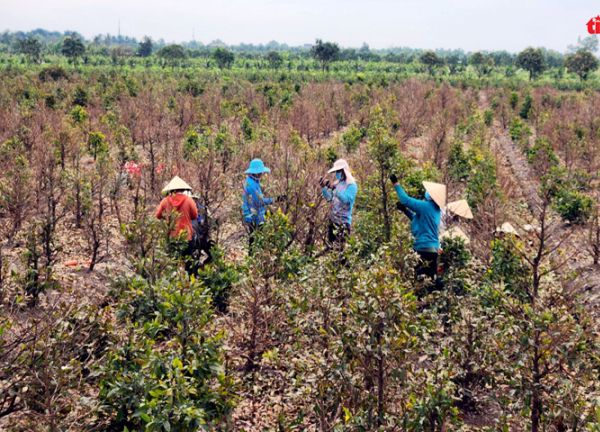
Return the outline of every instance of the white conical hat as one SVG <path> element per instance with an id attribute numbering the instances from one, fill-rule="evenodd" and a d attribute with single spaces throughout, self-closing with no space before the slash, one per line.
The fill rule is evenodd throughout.
<path id="1" fill-rule="evenodd" d="M 444 208 L 446 205 L 446 185 L 438 183 L 423 181 L 423 185 L 425 189 L 429 194 L 433 200 L 440 208 Z"/>
<path id="2" fill-rule="evenodd" d="M 509 222 L 505 222 L 499 227 L 495 230 L 498 232 L 515 235 L 515 236 L 519 236 L 519 235 L 515 228 Z"/>
<path id="3" fill-rule="evenodd" d="M 355 180 L 350 171 L 349 165 L 347 161 L 344 159 L 339 159 L 337 160 L 336 160 L 333 166 L 328 172 L 328 173 L 332 173 L 341 170 L 343 170 L 346 177 L 346 183 L 349 184 L 355 183 Z"/>
<path id="4" fill-rule="evenodd" d="M 444 232 L 440 237 L 442 239 L 448 238 L 449 239 L 461 238 L 467 246 L 470 242 L 470 239 L 465 232 L 458 227 L 452 227 Z"/>
<path id="5" fill-rule="evenodd" d="M 192 190 L 192 187 L 185 182 L 184 180 L 177 176 L 175 176 L 162 190 L 163 194 L 166 194 L 174 190 Z"/>
<path id="6" fill-rule="evenodd" d="M 471 210 L 466 200 L 459 200 L 447 204 L 447 209 L 451 212 L 457 215 L 467 219 L 473 219 L 473 215 Z"/>

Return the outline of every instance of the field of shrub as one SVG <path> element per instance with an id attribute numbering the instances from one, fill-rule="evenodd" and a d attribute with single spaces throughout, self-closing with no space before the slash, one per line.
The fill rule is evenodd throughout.
<path id="1" fill-rule="evenodd" d="M 600 420 L 600 212 L 600 95 L 569 77 L 571 85 L 557 85 L 550 72 L 534 83 L 496 70 L 491 74 L 435 75 L 386 62 L 345 62 L 326 71 L 297 69 L 302 60 L 276 70 L 239 59 L 232 69 L 203 68 L 195 63 L 154 65 L 109 63 L 30 65 L 4 54 L 0 70 L 0 430 L 169 431 L 222 430 L 415 431 L 598 431 Z M 431 293 L 413 274 L 416 261 L 408 221 L 396 208 L 397 199 L 388 177 L 394 173 L 412 196 L 423 196 L 422 180 L 447 183 L 449 201 L 467 198 L 475 216 L 472 221 L 456 221 L 471 240 L 445 239 L 442 257 L 444 289 Z M 168 224 L 153 217 L 163 187 L 175 174 L 187 180 L 210 211 L 215 260 L 191 278 L 168 248 Z M 328 206 L 318 182 L 336 159 L 347 158 L 359 186 L 351 237 L 343 254 L 324 253 Z M 268 196 L 286 196 L 273 207 L 255 241 L 256 253 L 249 255 L 240 211 L 244 172 L 250 160 L 258 156 L 273 170 L 262 182 Z M 509 221 L 520 235 L 500 235 L 496 229 Z"/>

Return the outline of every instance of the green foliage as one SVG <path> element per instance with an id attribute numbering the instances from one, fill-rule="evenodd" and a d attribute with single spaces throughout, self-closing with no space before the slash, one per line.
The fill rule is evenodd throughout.
<path id="1" fill-rule="evenodd" d="M 76 105 L 69 113 L 69 115 L 73 123 L 77 125 L 81 125 L 87 121 L 89 117 L 89 116 L 85 108 L 79 105 Z"/>
<path id="2" fill-rule="evenodd" d="M 293 242 L 293 238 L 294 228 L 291 223 L 288 216 L 278 209 L 268 214 L 265 222 L 259 229 L 255 231 L 252 252 L 249 256 L 249 266 L 260 274 L 262 277 L 267 279 L 273 277 L 282 280 L 293 278 L 299 275 L 300 270 L 309 258 L 302 253 Z"/>
<path id="3" fill-rule="evenodd" d="M 69 75 L 61 66 L 52 65 L 44 68 L 40 71 L 38 75 L 39 79 L 43 82 L 51 80 L 56 81 L 63 79 L 67 79 Z"/>
<path id="4" fill-rule="evenodd" d="M 366 129 L 362 128 L 355 124 L 352 124 L 342 135 L 341 140 L 347 153 L 351 154 L 355 152 L 359 147 L 362 140 L 366 135 Z"/>
<path id="5" fill-rule="evenodd" d="M 516 298 L 522 301 L 528 300 L 528 294 L 530 287 L 530 281 L 531 275 L 527 266 L 523 263 L 519 250 L 522 246 L 512 236 L 506 236 L 492 241 L 491 246 L 492 258 L 489 270 L 487 275 L 490 281 L 494 283 L 502 283 L 507 291 Z"/>
<path id="6" fill-rule="evenodd" d="M 73 106 L 79 106 L 83 107 L 87 106 L 88 102 L 88 95 L 85 89 L 84 90 L 81 86 L 77 86 L 75 89 L 72 102 Z"/>
<path id="7" fill-rule="evenodd" d="M 530 80 L 540 75 L 544 70 L 546 66 L 544 55 L 541 49 L 537 48 L 537 49 L 529 47 L 519 53 L 516 59 L 516 65 L 521 68 L 529 72 Z"/>
<path id="8" fill-rule="evenodd" d="M 518 93 L 514 92 L 511 92 L 509 102 L 510 105 L 513 110 L 517 108 L 516 107 L 518 103 L 519 97 Z"/>
<path id="9" fill-rule="evenodd" d="M 440 66 L 444 65 L 444 60 L 439 57 L 435 52 L 431 51 L 426 51 L 419 57 L 419 61 L 426 66 L 430 75 L 434 75 L 436 68 Z"/>
<path id="10" fill-rule="evenodd" d="M 544 166 L 555 167 L 559 165 L 559 160 L 552 147 L 550 142 L 545 138 L 537 138 L 533 146 L 528 149 L 526 154 L 527 154 L 528 161 L 531 165 L 541 167 L 539 166 Z"/>
<path id="11" fill-rule="evenodd" d="M 493 121 L 493 117 L 494 113 L 493 110 L 490 109 L 486 109 L 484 112 L 484 124 L 489 127 L 490 126 L 492 125 Z"/>
<path id="12" fill-rule="evenodd" d="M 99 157 L 103 157 L 108 155 L 109 150 L 109 146 L 105 136 L 103 133 L 96 131 L 91 131 L 88 137 L 88 148 L 95 161 Z"/>
<path id="13" fill-rule="evenodd" d="M 18 41 L 17 46 L 17 51 L 22 54 L 26 55 L 30 62 L 38 63 L 41 59 L 42 46 L 38 39 L 33 37 L 29 37 Z"/>
<path id="14" fill-rule="evenodd" d="M 521 118 L 526 120 L 530 118 L 530 116 L 532 111 L 533 99 L 530 94 L 526 95 L 526 96 L 522 106 L 520 110 L 519 115 Z"/>
<path id="15" fill-rule="evenodd" d="M 283 62 L 283 58 L 279 52 L 275 51 L 271 51 L 267 53 L 266 58 L 271 68 L 275 69 L 279 69 L 281 66 Z"/>
<path id="16" fill-rule="evenodd" d="M 127 282 L 122 293 L 120 320 L 127 330 L 128 337 L 120 337 L 118 342 L 109 349 L 100 384 L 101 409 L 111 419 L 112 427 L 158 431 L 183 430 L 196 430 L 201 427 L 215 427 L 222 423 L 232 406 L 232 397 L 230 393 L 230 381 L 224 371 L 220 345 L 220 335 L 210 336 L 206 330 L 211 318 L 211 298 L 203 284 L 181 273 L 176 273 L 168 278 L 162 278 L 153 283 L 137 279 Z M 153 303 L 140 315 L 139 304 L 148 303 L 149 296 Z"/>
<path id="17" fill-rule="evenodd" d="M 252 141 L 254 138 L 254 131 L 252 123 L 252 121 L 246 116 L 242 119 L 241 128 L 243 136 L 246 141 Z"/>
<path id="18" fill-rule="evenodd" d="M 497 193 L 497 179 L 495 163 L 491 155 L 479 151 L 475 149 L 471 149 L 469 153 L 470 167 L 470 173 L 467 182 L 466 194 L 468 203 L 472 208 L 476 208 L 485 202 L 486 198 Z"/>
<path id="19" fill-rule="evenodd" d="M 591 217 L 593 208 L 593 199 L 579 191 L 569 188 L 562 188 L 557 191 L 554 197 L 553 206 L 563 219 L 576 224 L 583 224 Z"/>
<path id="20" fill-rule="evenodd" d="M 222 69 L 231 67 L 235 59 L 235 55 L 230 51 L 226 49 L 222 48 L 217 48 L 212 55 L 218 66 L 218 67 Z"/>
<path id="21" fill-rule="evenodd" d="M 205 153 L 201 150 L 206 149 L 207 139 L 206 135 L 198 133 L 195 128 L 190 128 L 186 133 L 184 138 L 183 149 L 183 156 L 185 160 L 190 160 L 196 155 L 202 155 Z"/>
<path id="22" fill-rule="evenodd" d="M 75 61 L 75 60 L 83 55 L 85 51 L 85 47 L 82 40 L 76 36 L 67 36 L 62 43 L 61 51 L 64 56 L 68 57 L 71 61 Z"/>
<path id="23" fill-rule="evenodd" d="M 597 58 L 591 52 L 584 50 L 579 50 L 574 54 L 567 56 L 565 60 L 565 65 L 569 72 L 577 74 L 581 80 L 587 80 L 590 73 L 598 69 L 599 63 Z"/>
<path id="24" fill-rule="evenodd" d="M 470 171 L 470 165 L 469 160 L 463 149 L 463 144 L 459 141 L 455 141 L 451 146 L 448 158 L 448 173 L 451 178 L 456 181 L 464 181 L 469 177 Z"/>
<path id="25" fill-rule="evenodd" d="M 509 133 L 512 140 L 516 143 L 520 144 L 524 147 L 527 143 L 527 138 L 531 135 L 531 131 L 527 125 L 518 117 L 514 117 L 509 126 Z"/>
<path id="26" fill-rule="evenodd" d="M 138 52 L 139 57 L 147 57 L 151 55 L 154 47 L 153 45 L 152 39 L 147 36 L 146 35 L 140 43 L 139 44 L 137 53 Z"/>
<path id="27" fill-rule="evenodd" d="M 340 50 L 339 46 L 335 43 L 329 42 L 324 42 L 320 39 L 317 39 L 314 46 L 311 49 L 311 53 L 314 58 L 321 63 L 321 67 L 323 71 L 328 70 L 330 64 L 338 59 L 340 54 Z"/>
<path id="28" fill-rule="evenodd" d="M 221 312 L 225 312 L 228 306 L 232 288 L 241 280 L 243 269 L 233 263 L 226 260 L 224 251 L 220 248 L 215 246 L 211 250 L 213 261 L 204 268 L 199 271 L 198 278 L 208 289 L 212 298 L 212 302 L 217 310 Z"/>
<path id="29" fill-rule="evenodd" d="M 178 61 L 186 58 L 187 56 L 186 50 L 180 45 L 175 44 L 171 44 L 166 46 L 162 48 L 157 52 L 157 56 L 163 59 L 172 64 L 174 64 Z"/>

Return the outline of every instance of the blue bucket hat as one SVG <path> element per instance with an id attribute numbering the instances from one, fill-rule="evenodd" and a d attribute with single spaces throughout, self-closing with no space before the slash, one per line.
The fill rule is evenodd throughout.
<path id="1" fill-rule="evenodd" d="M 244 172 L 247 174 L 256 174 L 269 173 L 271 170 L 265 166 L 262 160 L 260 159 L 253 159 L 250 163 L 248 169 Z"/>

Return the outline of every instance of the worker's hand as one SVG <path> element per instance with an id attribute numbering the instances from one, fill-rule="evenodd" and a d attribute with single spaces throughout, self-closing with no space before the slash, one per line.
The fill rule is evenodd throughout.
<path id="1" fill-rule="evenodd" d="M 396 174 L 393 173 L 389 175 L 389 178 L 392 183 L 393 184 L 397 184 L 398 182 L 398 176 L 397 178 Z"/>
<path id="2" fill-rule="evenodd" d="M 398 202 L 397 200 L 396 205 L 397 210 L 402 211 L 403 211 L 405 207 L 399 200 Z"/>
<path id="3" fill-rule="evenodd" d="M 324 177 L 321 177 L 319 181 L 320 186 L 323 187 L 331 188 L 330 181 Z"/>

